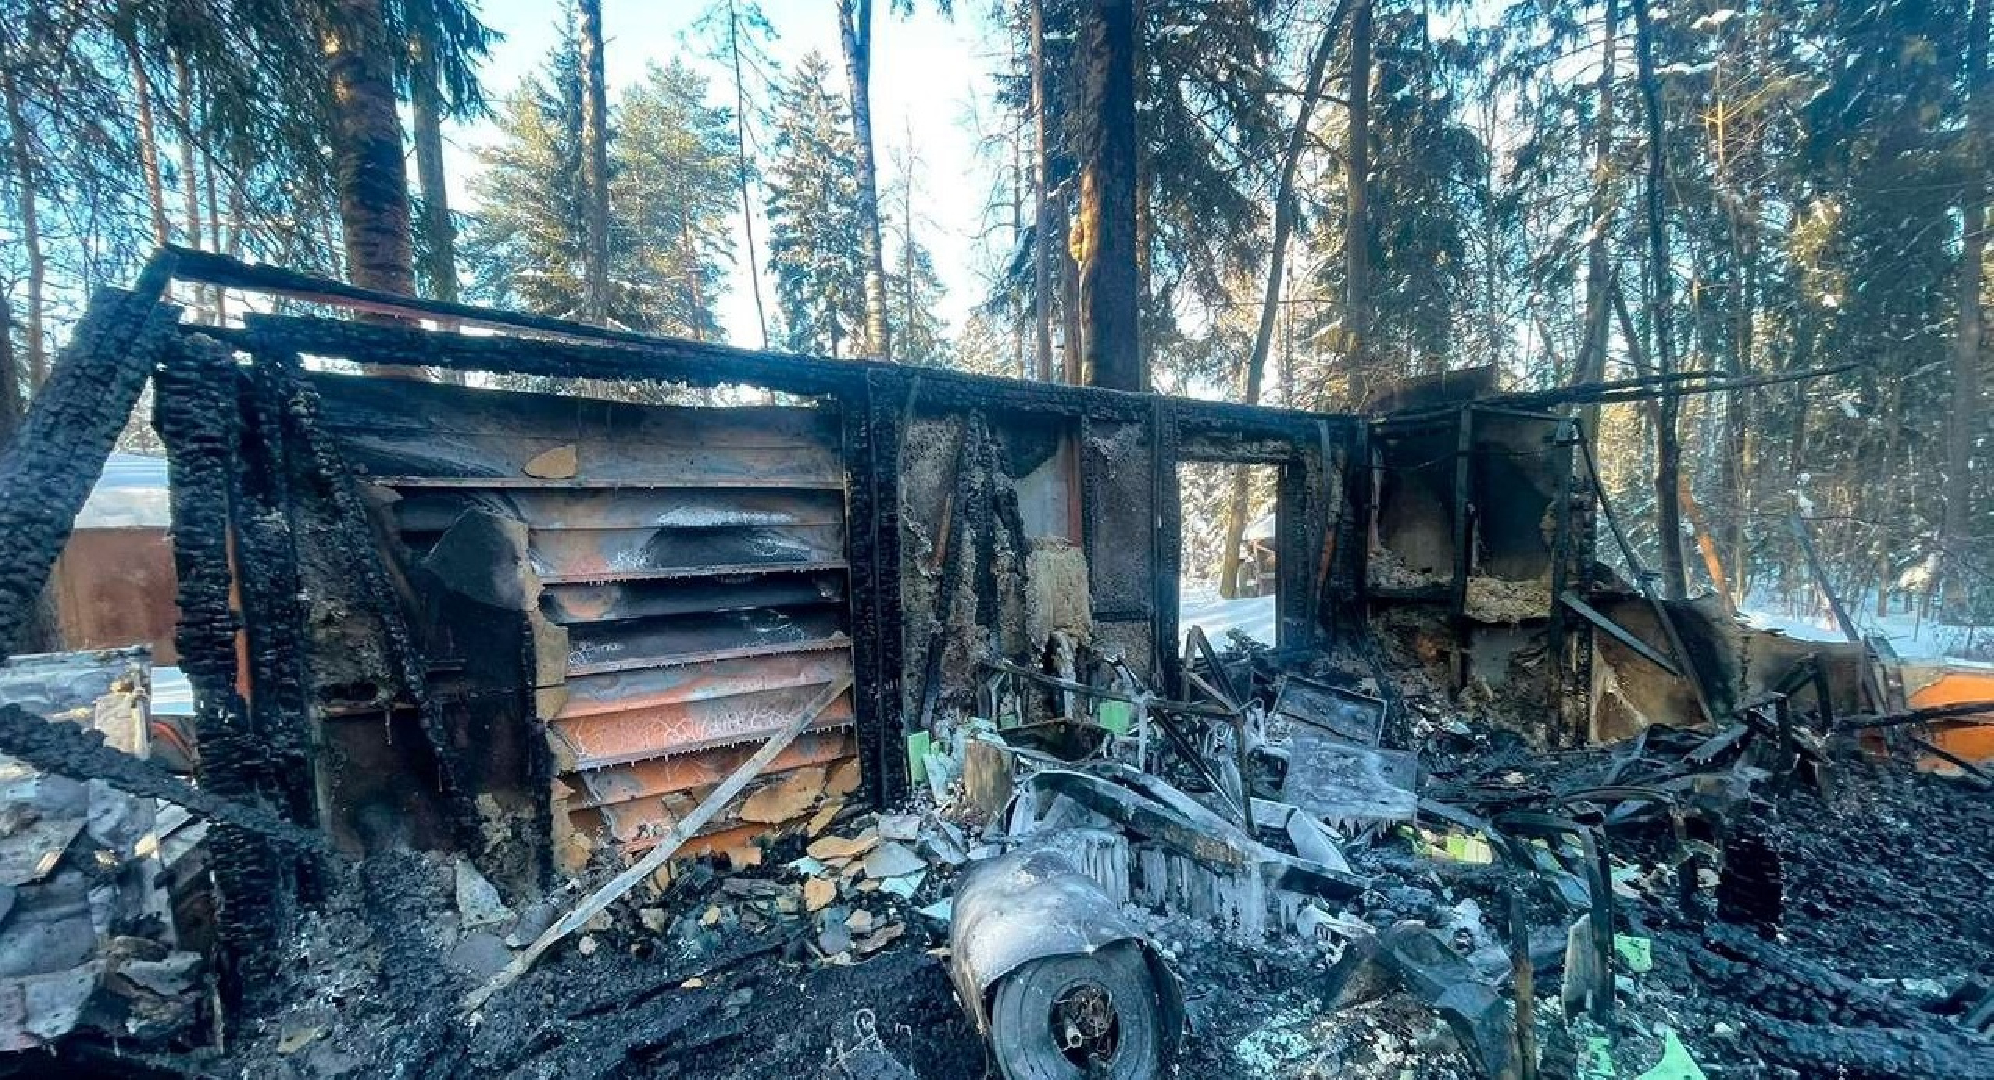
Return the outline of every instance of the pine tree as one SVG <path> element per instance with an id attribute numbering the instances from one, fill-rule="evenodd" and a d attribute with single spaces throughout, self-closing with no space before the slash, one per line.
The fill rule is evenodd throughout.
<path id="1" fill-rule="evenodd" d="M 471 185 L 480 210 L 472 219 L 465 238 L 465 257 L 472 274 L 474 295 L 482 302 L 571 318 L 580 317 L 585 309 L 583 194 L 580 138 L 581 90 L 579 50 L 570 38 L 557 47 L 541 74 L 530 77 L 500 103 L 497 121 L 501 140 L 477 152 L 484 169 Z"/>
<path id="2" fill-rule="evenodd" d="M 776 101 L 776 134 L 769 180 L 770 268 L 790 350 L 847 356 L 859 350 L 865 317 L 864 273 L 857 201 L 858 184 L 852 138 L 843 105 L 829 87 L 830 67 L 821 54 L 807 54 L 782 85 Z"/>
<path id="3" fill-rule="evenodd" d="M 676 58 L 668 66 L 650 66 L 645 81 L 627 92 L 618 106 L 612 193 L 612 288 L 627 323 L 637 328 L 705 340 L 721 335 L 713 304 L 723 282 L 723 264 L 732 258 L 731 222 L 736 182 L 733 123 L 729 110 L 706 105 L 707 81 Z"/>

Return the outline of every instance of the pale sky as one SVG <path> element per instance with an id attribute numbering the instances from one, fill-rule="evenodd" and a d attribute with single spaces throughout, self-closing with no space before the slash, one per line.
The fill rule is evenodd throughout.
<path id="1" fill-rule="evenodd" d="M 949 293 L 940 312 L 955 330 L 985 289 L 972 270 L 992 174 L 977 158 L 977 136 L 971 119 L 992 96 L 1002 57 L 991 55 L 980 5 L 958 2 L 955 19 L 942 19 L 928 2 L 906 21 L 889 15 L 887 0 L 876 0 L 872 89 L 873 121 L 882 195 L 898 174 L 894 167 L 911 132 L 920 162 L 915 207 L 917 237 L 928 247 Z M 701 47 L 686 38 L 710 0 L 603 0 L 606 72 L 613 106 L 622 89 L 640 80 L 647 64 L 685 55 L 709 74 L 711 102 L 732 106 L 731 75 L 697 59 Z M 506 37 L 492 49 L 483 77 L 494 101 L 540 67 L 558 39 L 561 7 L 550 0 L 483 0 L 483 21 Z M 763 0 L 764 12 L 780 37 L 768 50 L 785 71 L 813 48 L 823 53 L 833 66 L 833 90 L 843 98 L 847 92 L 837 33 L 836 0 Z M 488 121 L 446 129 L 453 207 L 476 213 L 467 185 L 479 167 L 474 150 L 495 140 L 495 127 Z M 735 264 L 718 307 L 719 318 L 733 344 L 760 346 L 738 220 Z M 766 227 L 757 217 L 758 252 L 766 263 Z M 764 273 L 764 303 L 772 310 L 774 300 Z"/>

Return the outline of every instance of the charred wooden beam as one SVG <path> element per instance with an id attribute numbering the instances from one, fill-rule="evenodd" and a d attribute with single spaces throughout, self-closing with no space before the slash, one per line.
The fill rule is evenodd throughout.
<path id="1" fill-rule="evenodd" d="M 99 289 L 55 363 L 52 374 L 35 397 L 16 436 L 0 462 L 0 535 L 10 545 L 5 572 L 0 574 L 0 652 L 15 648 L 81 509 L 135 405 L 160 351 L 172 337 L 177 309 L 159 302 L 167 283 L 170 261 L 154 260 L 134 290 Z"/>
<path id="2" fill-rule="evenodd" d="M 1683 673 L 1672 661 L 1641 639 L 1586 602 L 1575 593 L 1568 590 L 1560 595 L 1561 603 L 1583 617 L 1640 656 L 1672 676 L 1681 678 Z"/>
<path id="3" fill-rule="evenodd" d="M 191 334 L 174 343 L 161 366 L 155 402 L 155 425 L 167 449 L 173 525 L 172 535 L 180 617 L 174 638 L 181 666 L 194 690 L 201 788 L 231 802 L 265 806 L 278 785 L 278 756 L 271 742 L 253 730 L 248 705 L 237 689 L 236 635 L 243 627 L 234 606 L 235 580 L 231 548 L 239 458 L 239 400 L 232 356 L 222 345 L 202 335 Z M 220 902 L 218 928 L 225 955 L 224 988 L 230 998 L 251 1000 L 272 984 L 277 968 L 276 945 L 289 926 L 297 893 L 297 867 L 276 852 L 261 833 L 223 824 L 209 846 Z"/>
<path id="4" fill-rule="evenodd" d="M 1611 502 L 1597 480 L 1600 474 L 1591 449 L 1591 444 L 1582 428 L 1578 428 L 1578 445 L 1583 454 L 1586 474 L 1591 479 L 1598 505 L 1620 550 L 1667 639 L 1671 655 L 1682 671 L 1705 723 L 1713 726 L 1716 720 L 1701 673 L 1697 670 L 1674 617 L 1639 558 L 1613 510 Z"/>

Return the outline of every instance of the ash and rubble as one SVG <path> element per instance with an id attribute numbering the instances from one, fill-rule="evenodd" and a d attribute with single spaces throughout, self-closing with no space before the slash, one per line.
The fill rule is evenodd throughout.
<path id="1" fill-rule="evenodd" d="M 1170 832 L 1138 814 L 1138 826 L 1080 807 L 1068 796 L 981 813 L 961 776 L 896 812 L 848 814 L 769 845 L 756 867 L 692 860 L 620 901 L 560 951 L 465 1021 L 452 1004 L 529 942 L 574 889 L 517 914 L 497 907 L 464 862 L 414 854 L 369 859 L 290 947 L 276 1011 L 247 1023 L 230 1054 L 198 1065 L 204 1075 L 304 1077 L 382 1075 L 955 1077 L 1000 1074 L 949 985 L 949 903 L 964 868 L 1006 850 L 1050 845 L 1091 876 L 1176 974 L 1187 1020 L 1175 1075 L 1328 1077 L 1672 1076 L 1986 1076 L 1994 1055 L 1986 1038 L 1994 901 L 1982 887 L 1994 864 L 1983 838 L 1994 817 L 1982 792 L 1861 753 L 1795 753 L 1768 733 L 1737 738 L 1713 752 L 1711 735 L 1656 729 L 1629 743 L 1548 753 L 1494 724 L 1456 719 L 1437 725 L 1420 749 L 1417 815 L 1320 827 L 1345 865 L 1305 894 L 1269 887 L 1175 849 Z M 1107 739 L 1101 753 L 1075 763 L 1004 740 L 1005 729 L 965 722 L 963 740 L 1018 753 L 1016 792 L 1046 791 L 1045 775 L 1087 775 L 1247 845 L 1243 831 L 1213 826 L 1172 794 L 1219 816 L 1217 792 L 1191 794 L 1108 759 L 1133 750 L 1134 735 Z M 1326 855 L 1267 814 L 1286 791 L 1255 776 L 1262 814 L 1250 858 L 1282 862 Z M 1527 955 L 1537 1069 L 1523 1074 L 1512 1059 L 1515 983 Z M 1584 846 L 1592 849 L 1611 894 L 1610 945 L 1595 948 Z M 1403 706 L 1420 714 L 1463 711 L 1414 693 Z M 1315 664 L 1314 680 L 1358 682 L 1332 664 Z"/>

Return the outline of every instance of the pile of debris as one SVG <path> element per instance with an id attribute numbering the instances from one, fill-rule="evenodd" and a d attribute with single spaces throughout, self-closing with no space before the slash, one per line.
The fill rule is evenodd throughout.
<path id="1" fill-rule="evenodd" d="M 130 794 L 101 779 L 82 781 L 48 773 L 13 758 L 0 758 L 0 1049 L 44 1051 L 69 1044 L 95 1049 L 121 1041 L 160 1047 L 201 1045 L 214 1034 L 211 900 L 207 893 L 201 843 L 208 828 L 179 807 Z M 39 724 L 94 728 L 126 753 L 144 753 L 149 663 L 140 649 L 96 653 L 22 656 L 0 667 L 0 691 L 12 705 L 34 709 Z"/>
<path id="2" fill-rule="evenodd" d="M 1182 671 L 1197 700 L 1166 700 L 1110 659 L 1059 675 L 988 663 L 987 719 L 957 716 L 921 758 L 926 789 L 898 810 L 829 812 L 745 859 L 648 860 L 590 889 L 578 881 L 515 910 L 467 860 L 405 852 L 327 868 L 326 892 L 224 1053 L 211 1043 L 199 957 L 175 950 L 165 920 L 122 917 L 68 968 L 96 980 L 74 1027 L 187 1050 L 146 1064 L 186 1075 L 329 1077 L 374 1075 L 904 1077 L 1127 1075 L 1413 1078 L 1994 1075 L 1993 897 L 1977 886 L 1994 875 L 1994 808 L 1961 781 L 1908 772 L 1843 738 L 1866 721 L 1826 721 L 1777 696 L 1749 704 L 1715 733 L 1654 727 L 1620 744 L 1548 753 L 1503 729 L 1462 720 L 1415 678 L 1381 687 L 1374 665 L 1251 651 L 1218 656 L 1194 633 Z M 21 890 L 131 875 L 150 855 L 121 817 L 151 802 L 42 777 L 17 792 L 19 838 L 58 824 L 70 839 Z M 1418 752 L 1385 746 L 1397 710 L 1427 717 Z M 0 937 L 33 909 L 21 899 Z"/>

